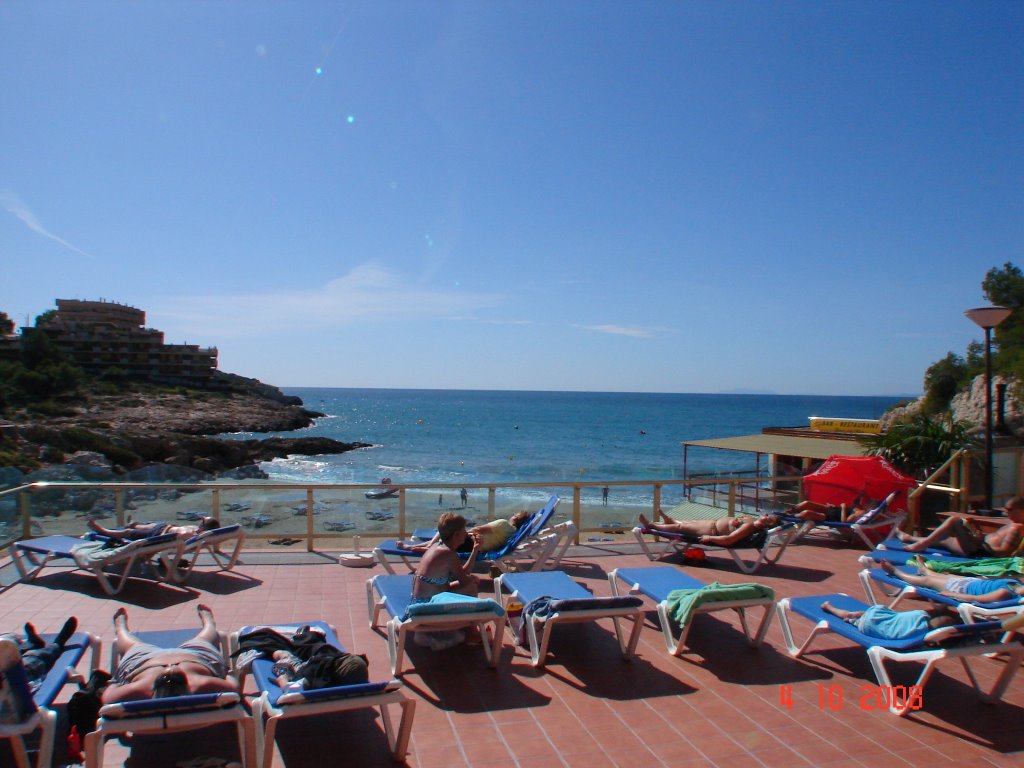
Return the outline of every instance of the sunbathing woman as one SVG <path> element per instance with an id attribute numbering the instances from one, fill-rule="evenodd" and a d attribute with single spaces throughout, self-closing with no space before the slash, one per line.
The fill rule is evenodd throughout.
<path id="1" fill-rule="evenodd" d="M 109 538 L 124 541 L 133 541 L 160 535 L 173 533 L 183 538 L 188 538 L 199 533 L 220 527 L 219 519 L 207 515 L 201 519 L 199 525 L 178 525 L 167 523 L 140 523 L 134 522 L 122 528 L 105 528 L 99 525 L 96 521 L 91 519 L 87 522 L 87 526 L 93 531 Z"/>
<path id="2" fill-rule="evenodd" d="M 115 613 L 113 618 L 120 660 L 114 675 L 114 683 L 105 690 L 102 698 L 103 704 L 125 701 L 203 693 L 240 691 L 238 681 L 227 673 L 225 663 L 219 647 L 219 639 L 211 609 L 203 604 L 196 607 L 202 624 L 199 634 L 175 648 L 163 648 L 140 641 L 128 628 L 126 611 L 122 606 Z"/>
<path id="3" fill-rule="evenodd" d="M 919 574 L 912 574 L 897 570 L 891 562 L 881 560 L 880 567 L 888 574 L 894 576 L 911 585 L 930 588 L 945 596 L 964 602 L 981 603 L 990 603 L 1024 597 L 1024 586 L 1018 578 L 1006 578 L 990 579 L 966 576 L 949 576 L 932 571 L 925 566 L 923 557 L 917 556 Z"/>
<path id="4" fill-rule="evenodd" d="M 434 596 L 443 592 L 455 592 L 475 598 L 479 592 L 479 578 L 471 572 L 479 549 L 478 541 L 474 538 L 469 556 L 464 562 L 457 553 L 458 548 L 470 538 L 466 528 L 465 518 L 455 513 L 447 512 L 441 515 L 438 521 L 438 541 L 430 547 L 420 561 L 413 582 L 411 604 L 428 603 Z M 461 643 L 467 636 L 461 631 L 449 632 L 415 632 L 414 641 L 418 644 L 441 650 Z M 468 636 L 471 642 L 479 640 L 478 634 Z"/>
<path id="5" fill-rule="evenodd" d="M 1005 514 L 1009 521 L 998 529 L 986 535 L 981 532 L 968 520 L 960 516 L 949 517 L 930 534 L 922 537 L 914 536 L 897 531 L 897 535 L 904 544 L 905 551 L 919 552 L 929 547 L 939 548 L 964 557 L 1008 557 L 1014 555 L 1024 542 L 1024 498 L 1017 497 L 1010 500 L 1005 508 Z"/>
<path id="6" fill-rule="evenodd" d="M 883 505 L 892 504 L 899 492 L 893 492 L 881 503 L 866 497 L 863 493 L 858 495 L 851 504 L 842 503 L 838 505 L 822 504 L 810 501 L 803 501 L 791 508 L 786 515 L 810 522 L 856 522 Z"/>
<path id="7" fill-rule="evenodd" d="M 655 532 L 659 531 L 692 537 L 699 543 L 726 547 L 733 546 L 758 532 L 763 531 L 778 525 L 779 519 L 771 514 L 758 517 L 744 515 L 720 518 L 716 520 L 678 521 L 673 519 L 659 509 L 658 513 L 665 522 L 650 522 L 643 514 L 639 515 L 639 522 L 643 527 Z"/>
<path id="8" fill-rule="evenodd" d="M 488 552 L 499 549 L 514 535 L 517 530 L 531 518 L 532 513 L 524 510 L 516 513 L 509 519 L 499 518 L 482 525 L 476 526 L 468 530 L 469 536 L 456 551 L 463 552 L 468 552 L 472 550 L 474 540 L 480 552 Z M 397 548 L 412 551 L 426 551 L 440 540 L 438 532 L 430 541 L 412 545 L 400 541 L 396 543 Z"/>

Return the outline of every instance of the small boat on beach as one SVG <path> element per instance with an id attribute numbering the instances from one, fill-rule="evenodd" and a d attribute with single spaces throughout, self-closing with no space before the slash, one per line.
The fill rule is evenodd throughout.
<path id="1" fill-rule="evenodd" d="M 392 497 L 398 494 L 400 489 L 391 487 L 389 488 L 383 488 L 370 490 L 365 492 L 365 497 L 371 499 L 379 499 Z"/>

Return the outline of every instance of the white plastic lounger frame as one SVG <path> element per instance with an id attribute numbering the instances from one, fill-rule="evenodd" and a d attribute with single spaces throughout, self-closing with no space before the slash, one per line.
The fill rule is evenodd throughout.
<path id="1" fill-rule="evenodd" d="M 764 563 L 773 564 L 779 560 L 789 544 L 795 537 L 799 529 L 789 522 L 768 530 L 763 546 L 756 550 L 757 556 L 749 563 L 739 554 L 748 547 L 725 547 L 700 544 L 676 534 L 652 531 L 638 526 L 633 528 L 632 532 L 645 555 L 652 561 L 657 561 L 674 550 L 681 553 L 691 548 L 699 548 L 709 551 L 723 551 L 729 554 L 743 573 L 752 574 Z M 652 543 L 646 539 L 646 535 L 654 536 L 656 540 Z M 666 539 L 663 544 L 657 539 Z"/>
<path id="2" fill-rule="evenodd" d="M 183 546 L 183 556 L 192 556 L 185 567 L 174 566 L 171 570 L 169 580 L 178 583 L 184 582 L 193 571 L 200 555 L 205 551 L 209 554 L 218 568 L 223 571 L 231 571 L 237 563 L 245 541 L 245 532 L 240 525 L 236 524 L 201 532 L 185 540 Z M 234 540 L 234 545 L 229 553 L 221 551 L 221 545 Z"/>
<path id="3" fill-rule="evenodd" d="M 402 674 L 405 646 L 410 632 L 442 632 L 476 626 L 481 633 L 482 647 L 488 667 L 497 667 L 502 643 L 502 625 L 505 617 L 490 610 L 467 613 L 440 614 L 405 618 L 412 590 L 412 575 L 378 575 L 366 581 L 366 593 L 370 627 L 376 629 L 381 626 L 381 613 L 386 612 L 390 617 L 386 623 L 388 651 L 392 674 L 398 676 Z"/>
<path id="4" fill-rule="evenodd" d="M 416 701 L 404 694 L 400 680 L 392 680 L 385 683 L 347 686 L 299 692 L 282 692 L 271 678 L 273 662 L 261 659 L 253 662 L 253 671 L 259 693 L 251 703 L 256 732 L 257 768 L 271 768 L 275 756 L 277 726 L 280 720 L 319 715 L 329 715 L 370 708 L 379 708 L 389 748 L 394 759 L 400 761 L 406 758 L 415 709 Z M 284 625 L 264 625 L 285 634 L 294 634 L 302 625 L 325 631 L 327 642 L 341 649 L 334 626 L 319 621 Z M 255 628 L 247 627 L 232 634 L 230 638 L 232 653 L 238 650 L 240 635 Z M 397 729 L 392 714 L 391 705 L 399 705 L 401 712 Z M 239 678 L 244 687 L 244 673 L 240 672 Z M 324 755 L 324 764 L 331 762 Z"/>
<path id="5" fill-rule="evenodd" d="M 856 535 L 869 550 L 873 550 L 876 545 L 869 533 L 880 534 L 880 538 L 884 539 L 891 535 L 906 517 L 906 512 L 900 512 L 893 516 L 880 518 L 867 523 L 816 521 L 806 521 L 783 514 L 778 517 L 788 522 L 793 522 L 800 527 L 793 540 L 800 539 L 815 528 L 824 528 L 831 531 L 850 532 Z"/>
<path id="6" fill-rule="evenodd" d="M 607 618 L 612 618 L 620 651 L 626 660 L 634 655 L 642 627 L 643 617 L 639 604 L 608 606 L 609 599 L 597 597 L 559 570 L 541 573 L 503 574 L 495 579 L 495 593 L 504 608 L 513 597 L 525 604 L 542 595 L 565 602 L 566 607 L 545 616 L 528 616 L 524 613 L 521 620 L 526 622 L 526 629 L 532 666 L 537 667 L 543 666 L 554 626 L 567 623 L 591 622 Z M 632 626 L 628 639 L 625 638 L 620 624 L 620 619 L 632 620 Z"/>
<path id="7" fill-rule="evenodd" d="M 241 694 L 232 692 L 198 694 L 109 704 L 101 708 L 96 728 L 85 736 L 84 747 L 87 768 L 103 768 L 104 744 L 107 738 L 139 733 L 160 734 L 196 730 L 223 723 L 232 723 L 235 727 L 239 751 L 245 768 L 253 768 L 256 752 L 253 720 L 241 703 Z M 172 647 L 195 636 L 198 629 L 135 632 L 139 640 L 163 647 Z M 116 643 L 112 652 L 111 669 L 116 669 L 118 658 Z M 222 632 L 220 638 L 221 649 L 226 648 L 226 638 Z"/>
<path id="8" fill-rule="evenodd" d="M 1024 659 L 1024 645 L 1017 642 L 1000 642 L 948 646 L 880 640 L 862 635 L 849 623 L 821 611 L 820 604 L 827 600 L 837 607 L 847 610 L 863 610 L 869 606 L 842 593 L 802 598 L 785 598 L 777 603 L 777 613 L 788 651 L 795 659 L 803 656 L 818 637 L 828 633 L 836 633 L 865 648 L 879 685 L 888 691 L 893 691 L 893 683 L 885 662 L 919 662 L 925 666 L 912 687 L 923 688 L 939 664 L 951 658 L 960 662 L 972 685 L 983 701 L 990 703 L 1000 700 Z M 1002 663 L 1003 667 L 990 690 L 984 691 L 969 663 L 972 657 L 986 657 L 995 654 L 1006 654 L 1006 660 L 997 662 L 985 659 L 987 663 Z M 791 610 L 816 623 L 805 641 L 799 645 L 795 642 L 789 619 Z M 890 701 L 889 712 L 900 716 L 912 710 L 911 697 L 903 702 L 897 702 L 894 697 Z M 950 626 L 930 631 L 925 639 L 940 641 Z"/>
<path id="9" fill-rule="evenodd" d="M 183 541 L 173 533 L 134 541 L 115 550 L 110 550 L 112 556 L 101 562 L 91 562 L 73 550 L 76 546 L 89 543 L 87 539 L 57 535 L 16 542 L 10 546 L 9 552 L 21 578 L 25 580 L 33 580 L 47 564 L 54 560 L 71 560 L 76 568 L 90 573 L 95 576 L 105 593 L 112 596 L 118 594 L 124 587 L 135 564 L 149 563 L 154 576 L 158 580 L 163 581 L 167 578 L 161 574 L 170 574 L 184 553 Z M 109 574 L 104 570 L 111 567 L 122 569 L 120 575 Z"/>
<path id="10" fill-rule="evenodd" d="M 607 575 L 613 594 L 619 595 L 623 584 L 628 594 L 644 595 L 656 603 L 656 608 L 667 651 L 674 656 L 681 656 L 686 647 L 686 641 L 694 619 L 699 615 L 732 609 L 738 614 L 748 645 L 758 648 L 762 643 L 774 616 L 775 598 L 756 598 L 740 600 L 705 602 L 695 607 L 690 621 L 679 627 L 678 637 L 674 630 L 676 623 L 668 614 L 668 594 L 675 589 L 698 589 L 707 585 L 672 566 L 655 566 L 613 570 Z M 751 633 L 746 614 L 746 608 L 762 608 L 763 613 L 755 634 Z"/>
<path id="11" fill-rule="evenodd" d="M 29 768 L 30 765 L 23 737 L 39 729 L 39 748 L 36 762 L 37 768 L 50 768 L 54 749 L 58 714 L 53 708 L 53 701 L 67 682 L 69 670 L 76 666 L 87 649 L 91 652 L 90 669 L 94 670 L 98 666 L 101 643 L 99 638 L 89 633 L 80 632 L 72 635 L 65 647 L 64 652 L 49 671 L 40 687 L 33 696 L 35 710 L 24 722 L 0 724 L 0 739 L 9 740 L 16 768 Z M 43 637 L 48 641 L 52 641 L 54 635 L 48 634 Z"/>

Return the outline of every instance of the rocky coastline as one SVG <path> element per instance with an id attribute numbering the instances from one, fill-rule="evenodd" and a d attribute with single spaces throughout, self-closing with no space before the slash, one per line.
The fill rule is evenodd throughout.
<path id="1" fill-rule="evenodd" d="M 44 415 L 26 408 L 9 414 L 0 423 L 0 488 L 38 481 L 200 482 L 217 478 L 230 479 L 266 478 L 257 463 L 290 455 L 340 454 L 366 445 L 316 437 L 276 437 L 264 439 L 237 439 L 214 436 L 242 432 L 266 433 L 299 430 L 309 426 L 321 414 L 305 409 L 300 400 L 254 380 L 224 375 L 220 390 L 155 389 L 100 395 L 95 393 L 61 407 L 58 413 Z"/>

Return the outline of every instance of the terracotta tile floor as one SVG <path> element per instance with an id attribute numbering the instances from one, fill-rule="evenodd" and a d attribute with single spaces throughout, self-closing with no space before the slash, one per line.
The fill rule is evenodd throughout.
<path id="1" fill-rule="evenodd" d="M 533 670 L 525 653 L 506 641 L 497 671 L 486 667 L 479 648 L 461 648 L 439 653 L 410 647 L 409 659 L 417 668 L 403 676 L 409 694 L 418 700 L 408 763 L 419 768 L 473 766 L 630 766 L 831 766 L 1015 766 L 1024 764 L 1024 678 L 1017 677 L 1004 702 L 992 706 L 978 703 L 960 666 L 943 666 L 925 689 L 924 709 L 905 718 L 860 708 L 862 690 L 873 691 L 874 678 L 864 651 L 826 637 L 808 658 L 798 661 L 787 656 L 776 622 L 760 650 L 748 648 L 733 614 L 699 617 L 690 637 L 691 650 L 682 659 L 668 656 L 651 611 L 634 661 L 622 661 L 608 622 L 559 627 L 544 671 Z M 195 607 L 200 600 L 212 606 L 220 628 L 229 630 L 245 624 L 324 619 L 335 624 L 346 647 L 369 654 L 372 678 L 387 677 L 386 640 L 367 626 L 364 580 L 382 570 L 345 569 L 321 554 L 249 552 L 235 574 L 194 574 L 189 592 L 141 581 L 129 585 L 117 601 L 104 597 L 91 577 L 51 567 L 32 584 L 18 584 L 0 593 L 4 629 L 32 620 L 41 631 L 54 631 L 68 614 L 78 615 L 82 627 L 103 637 L 105 664 L 112 633 L 109 620 L 117 604 L 126 604 L 133 629 L 155 629 L 196 626 Z M 812 540 L 790 548 L 780 563 L 745 577 L 728 558 L 710 557 L 710 567 L 691 570 L 698 578 L 733 583 L 755 579 L 772 586 L 780 597 L 841 591 L 860 597 L 858 550 Z M 313 718 L 282 725 L 275 766 L 378 766 L 390 763 L 378 715 L 369 711 L 333 719 Z M 200 738 L 179 737 L 139 742 L 130 750 L 113 741 L 106 750 L 106 766 L 172 766 L 181 759 L 224 752 L 223 733 Z M 616 567 L 650 565 L 634 546 L 575 549 L 563 568 L 598 594 L 609 594 L 606 573 Z M 991 682 L 1001 662 L 983 662 L 981 676 Z M 782 692 L 791 692 L 791 708 L 782 705 Z M 8 764 L 9 754 L 0 751 L 0 765 Z M 823 691 L 832 697 L 823 707 Z"/>

